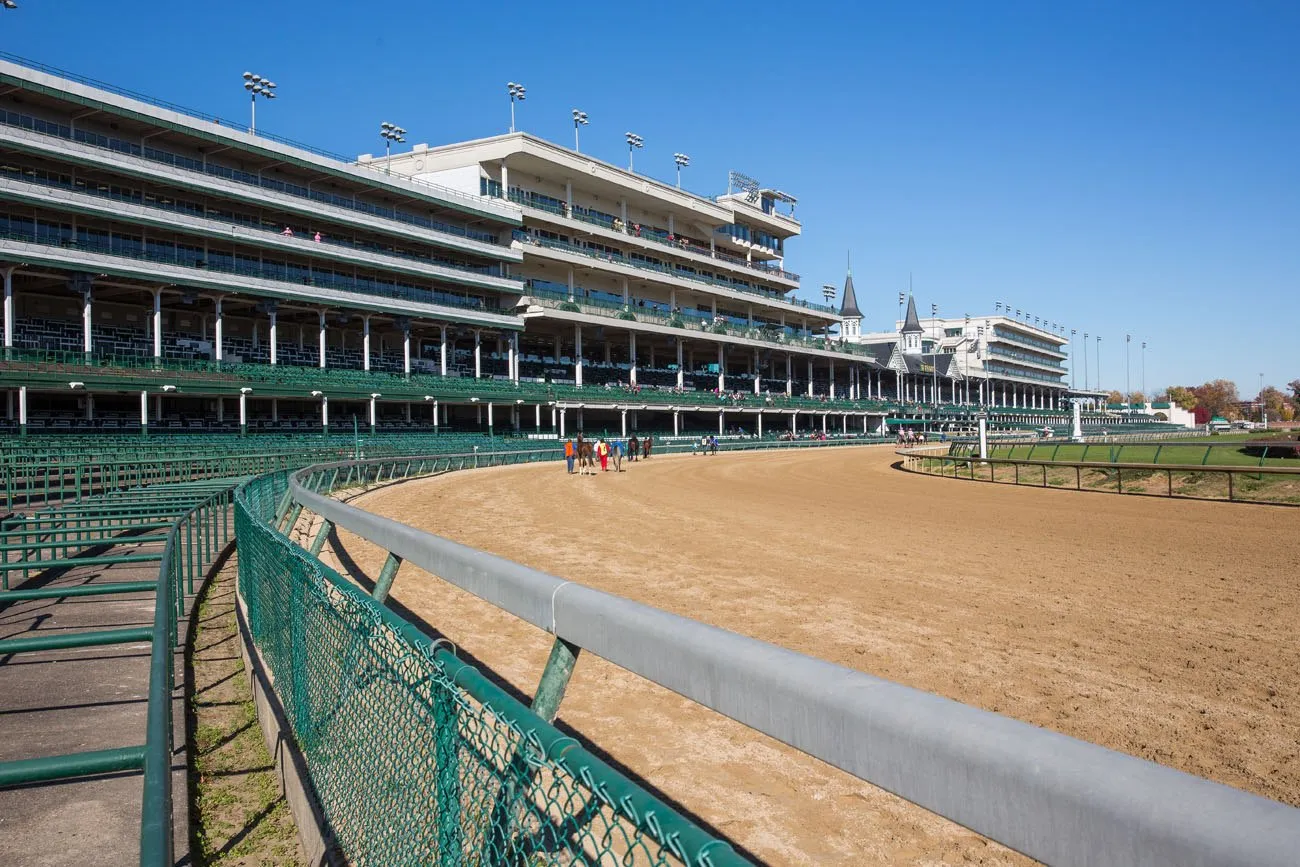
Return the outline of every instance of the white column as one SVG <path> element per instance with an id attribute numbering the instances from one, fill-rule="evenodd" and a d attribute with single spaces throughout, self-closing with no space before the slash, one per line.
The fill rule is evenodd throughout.
<path id="1" fill-rule="evenodd" d="M 500 171 L 502 194 L 502 199 L 509 200 L 508 167 L 503 159 L 500 165 Z"/>
<path id="2" fill-rule="evenodd" d="M 726 392 L 725 377 L 725 351 L 722 344 L 718 344 L 717 351 L 718 377 L 718 392 Z"/>
<path id="3" fill-rule="evenodd" d="M 222 307 L 222 298 L 218 296 L 215 300 L 215 319 L 214 350 L 215 360 L 219 362 L 223 360 L 224 317 Z"/>
<path id="4" fill-rule="evenodd" d="M 753 352 L 753 387 L 755 395 L 759 395 L 761 391 L 761 375 L 759 353 L 756 348 Z"/>
<path id="5" fill-rule="evenodd" d="M 565 438 L 566 416 L 567 411 L 562 408 L 559 411 L 559 434 L 560 438 Z"/>
<path id="6" fill-rule="evenodd" d="M 376 428 L 377 422 L 377 414 L 376 397 L 371 396 L 369 403 L 369 420 L 372 431 Z"/>
<path id="7" fill-rule="evenodd" d="M 18 390 L 18 409 L 20 430 L 25 432 L 27 424 L 27 386 L 20 386 Z"/>
<path id="8" fill-rule="evenodd" d="M 842 414 L 842 433 L 847 436 L 847 422 L 848 414 Z"/>
<path id="9" fill-rule="evenodd" d="M 4 346 L 6 350 L 11 349 L 13 345 L 14 324 L 13 305 L 13 284 L 12 279 L 15 267 L 5 267 L 2 272 L 4 292 L 3 311 L 4 339 Z"/>
<path id="10" fill-rule="evenodd" d="M 627 436 L 627 410 L 623 409 L 621 412 L 621 434 L 625 439 Z"/>
<path id="11" fill-rule="evenodd" d="M 678 436 L 680 433 L 680 411 L 674 408 L 673 413 L 673 428 L 674 436 Z"/>
<path id="12" fill-rule="evenodd" d="M 474 336 L 474 375 L 475 379 L 481 378 L 481 332 L 475 329 Z"/>
<path id="13" fill-rule="evenodd" d="M 319 367 L 323 369 L 326 367 L 326 313 L 322 309 L 319 313 Z"/>
<path id="14" fill-rule="evenodd" d="M 813 363 L 810 358 L 807 362 L 807 394 L 809 397 L 814 396 L 813 375 Z"/>
<path id="15" fill-rule="evenodd" d="M 757 415 L 757 436 L 761 439 L 763 435 L 763 416 L 761 410 Z"/>
<path id="16" fill-rule="evenodd" d="M 512 332 L 508 338 L 508 375 L 511 381 L 517 384 L 519 380 L 518 363 L 518 332 Z"/>
<path id="17" fill-rule="evenodd" d="M 269 312 L 269 341 L 270 365 L 277 365 L 277 350 L 278 338 L 277 315 L 276 309 L 272 308 Z"/>
<path id="18" fill-rule="evenodd" d="M 568 301 L 573 304 L 575 300 L 575 292 L 574 271 L 571 266 L 568 270 L 567 282 L 568 284 Z"/>
<path id="19" fill-rule="evenodd" d="M 410 328 L 408 323 L 403 330 L 403 367 L 404 375 L 409 377 L 411 370 L 411 341 Z"/>
<path id="20" fill-rule="evenodd" d="M 433 401 L 433 424 L 436 433 L 439 426 L 439 401 Z"/>
<path id="21" fill-rule="evenodd" d="M 829 362 L 828 377 L 828 395 L 830 399 L 835 400 L 835 369 L 833 361 Z"/>
<path id="22" fill-rule="evenodd" d="M 140 403 L 141 423 L 142 429 L 147 429 L 148 421 L 148 392 L 143 389 L 140 393 Z"/>
<path id="23" fill-rule="evenodd" d="M 787 397 L 792 396 L 793 392 L 792 379 L 792 356 L 788 353 L 786 356 L 786 393 Z"/>
<path id="24" fill-rule="evenodd" d="M 239 397 L 239 421 L 241 433 L 246 431 L 247 423 L 247 393 L 241 390 Z"/>
<path id="25" fill-rule="evenodd" d="M 447 327 L 444 325 L 440 327 L 440 374 L 445 377 L 448 371 Z"/>
<path id="26" fill-rule="evenodd" d="M 790 422 L 791 432 L 794 433 L 797 431 L 797 411 L 791 413 L 790 418 Z"/>
<path id="27" fill-rule="evenodd" d="M 630 301 L 629 282 L 627 277 L 624 276 L 619 279 L 621 279 L 621 283 L 623 303 L 625 307 L 630 307 Z"/>
<path id="28" fill-rule="evenodd" d="M 537 433 L 541 433 L 541 404 L 535 404 L 535 429 Z"/>
<path id="29" fill-rule="evenodd" d="M 162 352 L 162 346 L 161 329 L 162 325 L 160 299 L 161 297 L 161 289 L 155 289 L 153 292 L 153 309 L 152 318 L 153 340 L 153 357 L 160 360 Z"/>
<path id="30" fill-rule="evenodd" d="M 362 317 L 363 325 L 363 370 L 368 372 L 371 368 L 370 356 L 371 344 L 370 316 L 366 315 Z"/>
<path id="31" fill-rule="evenodd" d="M 718 433 L 720 436 L 724 434 L 724 411 L 720 410 L 718 417 Z"/>
<path id="32" fill-rule="evenodd" d="M 321 408 L 322 428 L 327 429 L 329 425 L 328 406 L 328 396 L 322 396 L 321 403 Z"/>
<path id="33" fill-rule="evenodd" d="M 822 415 L 822 431 L 825 435 L 828 431 L 828 417 L 829 413 L 824 412 Z"/>
<path id="34" fill-rule="evenodd" d="M 92 291 L 88 289 L 83 292 L 83 351 L 87 354 L 91 353 L 93 349 L 92 342 Z"/>
<path id="35" fill-rule="evenodd" d="M 575 325 L 575 353 L 574 358 L 575 380 L 576 386 L 581 387 L 583 383 L 582 331 L 580 325 Z"/>
<path id="36" fill-rule="evenodd" d="M 676 345 L 676 363 L 677 367 L 676 376 L 677 387 L 684 390 L 684 376 L 685 372 L 683 366 L 683 341 L 678 337 Z"/>
<path id="37" fill-rule="evenodd" d="M 629 378 L 630 385 L 635 386 L 637 383 L 637 336 L 635 332 L 629 332 L 629 359 L 630 363 Z M 608 350 L 608 341 L 606 345 Z M 626 436 L 626 430 L 623 435 Z"/>

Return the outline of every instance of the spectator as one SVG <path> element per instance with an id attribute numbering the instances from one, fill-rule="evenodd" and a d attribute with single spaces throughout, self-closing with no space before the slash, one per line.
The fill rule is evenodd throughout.
<path id="1" fill-rule="evenodd" d="M 570 475 L 574 473 L 575 453 L 575 448 L 572 438 L 565 439 L 564 451 L 567 467 L 567 471 Z"/>
<path id="2" fill-rule="evenodd" d="M 602 472 L 608 472 L 608 460 L 610 452 L 609 444 L 601 437 L 598 441 L 596 449 L 599 457 Z"/>
<path id="3" fill-rule="evenodd" d="M 286 225 L 283 230 L 280 234 L 283 236 L 291 237 L 295 234 L 290 226 Z"/>
<path id="4" fill-rule="evenodd" d="M 314 235 L 314 243 L 322 243 L 322 236 L 320 231 L 316 231 Z"/>

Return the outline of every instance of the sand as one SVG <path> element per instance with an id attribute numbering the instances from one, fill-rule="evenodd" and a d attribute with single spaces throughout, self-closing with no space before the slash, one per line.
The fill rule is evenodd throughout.
<path id="1" fill-rule="evenodd" d="M 567 477 L 559 464 L 455 473 L 375 490 L 354 501 L 363 507 L 565 578 L 1300 806 L 1300 621 L 1300 513 L 1284 507 L 1170 500 L 1000 486 L 908 474 L 895 468 L 892 448 L 855 448 L 796 452 L 657 457 L 596 478 Z M 759 861 L 776 864 L 1027 863 L 1027 859 L 585 653 L 560 712 L 560 721 Z M 526 695 L 534 690 L 549 648 L 550 636 L 407 564 L 400 573 L 392 596 Z M 377 576 L 383 553 L 344 532 L 341 547 L 370 577 Z"/>

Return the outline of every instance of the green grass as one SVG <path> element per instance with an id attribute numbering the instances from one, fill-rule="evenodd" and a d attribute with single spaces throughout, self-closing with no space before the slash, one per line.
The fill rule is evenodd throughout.
<path id="1" fill-rule="evenodd" d="M 1244 453 L 1239 446 L 1246 442 L 1246 437 L 1225 442 L 1221 436 L 1199 440 L 1159 443 L 1134 443 L 1126 444 L 1046 442 L 1033 444 L 999 445 L 990 447 L 990 457 L 1024 460 L 1040 460 L 1070 462 L 1121 463 L 1144 463 L 1164 465 L 1300 467 L 1300 458 L 1264 458 Z"/>

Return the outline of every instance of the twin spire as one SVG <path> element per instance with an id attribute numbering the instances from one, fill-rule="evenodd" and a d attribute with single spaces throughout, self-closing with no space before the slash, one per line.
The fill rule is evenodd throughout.
<path id="1" fill-rule="evenodd" d="M 848 265 L 839 314 L 842 319 L 862 319 L 863 315 L 858 305 L 851 272 L 851 258 Z M 901 333 L 923 333 L 924 331 L 919 321 L 914 298 L 909 291 L 906 315 Z"/>

